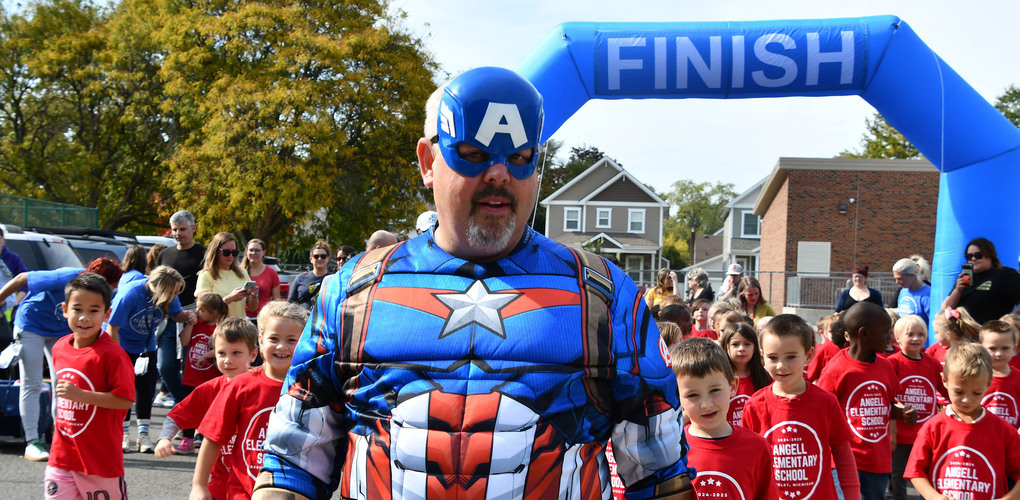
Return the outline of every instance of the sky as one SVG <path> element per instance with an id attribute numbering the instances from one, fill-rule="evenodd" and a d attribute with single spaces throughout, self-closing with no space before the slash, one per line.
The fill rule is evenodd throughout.
<path id="1" fill-rule="evenodd" d="M 478 66 L 515 67 L 557 24 L 570 21 L 637 22 L 747 21 L 754 20 L 807 19 L 893 15 L 908 23 L 920 38 L 990 103 L 1011 84 L 1020 85 L 1020 3 L 1015 0 L 964 2 L 957 0 L 814 1 L 706 0 L 653 0 L 629 2 L 602 0 L 538 0 L 512 1 L 444 0 L 392 0 L 391 7 L 406 12 L 405 27 L 422 37 L 444 72 L 453 74 Z M 858 96 L 722 100 L 714 99 L 589 101 L 551 137 L 564 143 L 563 152 L 574 146 L 591 145 L 617 160 L 634 176 L 664 194 L 677 180 L 732 183 L 738 194 L 771 173 L 779 157 L 831 157 L 845 150 L 859 148 L 866 122 L 876 110 Z"/>

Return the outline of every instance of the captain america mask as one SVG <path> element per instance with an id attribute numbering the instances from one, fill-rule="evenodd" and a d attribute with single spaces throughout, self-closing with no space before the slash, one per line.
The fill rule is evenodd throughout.
<path id="1" fill-rule="evenodd" d="M 437 135 L 431 139 L 438 144 L 446 164 L 462 175 L 474 178 L 495 164 L 504 164 L 512 176 L 518 179 L 526 179 L 534 173 L 538 157 L 537 152 L 543 121 L 542 97 L 531 83 L 511 70 L 495 67 L 483 67 L 470 70 L 458 76 L 446 86 L 440 100 L 437 118 Z M 458 148 L 464 143 L 479 150 L 461 153 Z"/>

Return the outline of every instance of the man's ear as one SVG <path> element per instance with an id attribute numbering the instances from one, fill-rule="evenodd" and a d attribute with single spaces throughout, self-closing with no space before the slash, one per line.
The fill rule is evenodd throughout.
<path id="1" fill-rule="evenodd" d="M 433 164 L 435 160 L 434 151 L 432 147 L 432 142 L 428 139 L 423 137 L 419 139 L 416 148 L 417 156 L 424 185 L 427 187 L 433 187 L 434 175 Z"/>

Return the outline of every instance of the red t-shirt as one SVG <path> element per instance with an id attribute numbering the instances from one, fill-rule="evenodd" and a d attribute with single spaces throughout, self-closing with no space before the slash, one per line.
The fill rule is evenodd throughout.
<path id="1" fill-rule="evenodd" d="M 989 388 L 982 400 L 982 405 L 992 413 L 997 415 L 1015 428 L 1020 428 L 1020 391 L 1020 371 L 1011 369 L 1009 374 L 1004 377 L 993 377 Z"/>
<path id="2" fill-rule="evenodd" d="M 199 432 L 216 443 L 227 444 L 236 433 L 235 446 L 230 451 L 228 461 L 229 474 L 225 499 L 247 499 L 251 497 L 264 454 L 262 447 L 271 412 L 279 400 L 283 382 L 270 379 L 260 367 L 252 371 L 238 375 L 231 380 L 214 400 L 210 409 L 199 427 Z"/>
<path id="3" fill-rule="evenodd" d="M 692 332 L 691 337 L 699 337 L 708 338 L 714 341 L 718 340 L 718 336 L 715 331 L 710 328 L 706 328 L 705 330 L 699 330 L 695 327 L 692 327 Z"/>
<path id="4" fill-rule="evenodd" d="M 944 346 L 938 343 L 936 343 L 929 346 L 924 352 L 936 360 L 942 365 L 944 366 L 945 360 L 945 356 L 948 350 L 948 346 Z"/>
<path id="5" fill-rule="evenodd" d="M 839 352 L 840 348 L 832 342 L 827 340 L 817 347 L 805 373 L 806 379 L 813 382 L 818 380 L 824 367 L 832 356 Z"/>
<path id="6" fill-rule="evenodd" d="M 908 460 L 904 475 L 906 479 L 927 477 L 939 492 L 951 498 L 970 498 L 974 500 L 989 500 L 1004 496 L 1007 492 L 1007 477 L 1015 481 L 1020 479 L 1020 436 L 1013 427 L 997 416 L 987 411 L 972 423 L 964 423 L 949 415 L 951 408 L 947 408 L 924 424 L 920 430 Z"/>
<path id="7" fill-rule="evenodd" d="M 256 310 L 245 308 L 245 312 L 248 317 L 257 317 L 258 313 L 272 298 L 272 289 L 281 284 L 278 274 L 275 270 L 267 266 L 264 271 L 257 276 L 251 276 L 251 280 L 256 281 L 258 288 L 258 300 Z"/>
<path id="8" fill-rule="evenodd" d="M 832 449 L 849 442 L 851 433 L 835 396 L 811 384 L 807 384 L 805 392 L 793 398 L 776 397 L 770 386 L 757 391 L 746 403 L 743 416 L 743 425 L 753 432 L 763 436 L 772 450 L 774 474 L 778 488 L 784 498 L 810 498 L 814 500 L 833 500 L 838 499 L 831 473 Z"/>
<path id="9" fill-rule="evenodd" d="M 106 478 L 116 478 L 124 476 L 123 450 L 120 445 L 123 434 L 122 423 L 128 410 L 103 408 L 58 397 L 54 435 L 48 462 L 48 466 Z M 73 334 L 62 337 L 53 347 L 52 352 L 57 381 L 68 380 L 81 389 L 94 392 L 106 392 L 133 401 L 135 396 L 133 364 L 125 351 L 103 331 L 91 346 L 79 349 L 72 346 Z"/>
<path id="10" fill-rule="evenodd" d="M 901 392 L 899 380 L 891 363 L 878 355 L 874 361 L 866 364 L 850 358 L 848 350 L 842 350 L 829 361 L 818 381 L 818 386 L 834 394 L 837 398 L 852 431 L 850 442 L 858 469 L 867 472 L 883 474 L 891 472 L 891 437 L 889 433 L 891 418 L 891 406 L 897 393 Z"/>
<path id="11" fill-rule="evenodd" d="M 896 444 L 911 444 L 915 441 L 917 432 L 926 421 L 938 413 L 939 397 L 947 399 L 948 395 L 941 378 L 942 368 L 939 362 L 932 357 L 922 352 L 920 360 L 907 357 L 902 351 L 888 358 L 894 369 L 900 382 L 901 390 L 895 395 L 898 401 L 917 410 L 918 414 L 917 424 L 910 425 L 903 421 L 897 422 Z"/>
<path id="12" fill-rule="evenodd" d="M 741 426 L 743 411 L 746 403 L 756 391 L 750 377 L 737 377 L 738 384 L 737 387 L 737 393 L 730 401 L 727 417 L 727 421 L 733 426 Z"/>
<path id="13" fill-rule="evenodd" d="M 200 362 L 201 357 L 212 349 L 210 339 L 216 325 L 198 321 L 192 326 L 192 335 L 184 362 L 184 372 L 182 378 L 182 383 L 190 387 L 196 387 L 221 375 L 216 365 L 215 358 L 209 360 L 205 362 Z"/>
<path id="14" fill-rule="evenodd" d="M 1010 367 L 1013 369 L 1020 369 L 1020 352 L 1012 357 L 1009 363 Z"/>
<path id="15" fill-rule="evenodd" d="M 731 435 L 724 438 L 714 439 L 701 438 L 685 432 L 691 448 L 687 455 L 688 465 L 697 469 L 697 476 L 693 483 L 698 498 L 719 499 L 779 499 L 772 463 L 773 460 L 769 445 L 764 438 L 742 427 L 735 426 Z"/>
<path id="16" fill-rule="evenodd" d="M 230 381 L 226 376 L 220 376 L 204 383 L 195 388 L 189 396 L 174 406 L 167 415 L 182 429 L 191 429 L 199 426 L 216 397 Z M 213 498 L 225 498 L 228 473 L 226 459 L 229 455 L 228 446 L 233 445 L 233 436 L 228 444 L 223 447 L 219 458 L 211 471 L 208 487 Z"/>

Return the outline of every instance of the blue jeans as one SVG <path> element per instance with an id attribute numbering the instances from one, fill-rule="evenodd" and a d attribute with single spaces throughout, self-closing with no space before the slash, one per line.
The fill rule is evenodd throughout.
<path id="1" fill-rule="evenodd" d="M 160 377 L 173 396 L 176 402 L 180 402 L 187 395 L 181 383 L 181 376 L 177 345 L 178 344 L 177 325 L 174 321 L 169 321 L 163 333 L 157 340 L 158 373 Z"/>
<path id="2" fill-rule="evenodd" d="M 884 500 L 889 481 L 890 474 L 886 473 L 872 473 L 858 470 L 858 475 L 860 483 L 861 495 L 861 500 Z"/>

